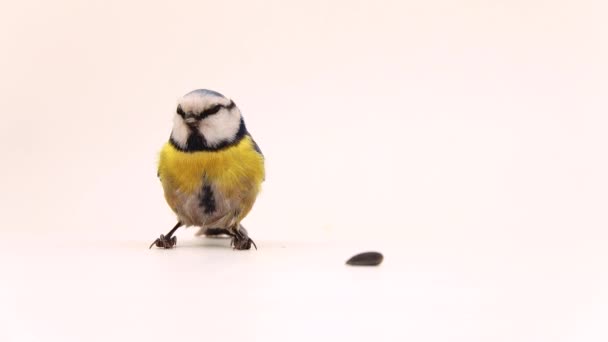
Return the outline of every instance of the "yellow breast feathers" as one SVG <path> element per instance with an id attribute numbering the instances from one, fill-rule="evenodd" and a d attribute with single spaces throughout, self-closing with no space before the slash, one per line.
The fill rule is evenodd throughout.
<path id="1" fill-rule="evenodd" d="M 213 183 L 217 189 L 229 196 L 235 193 L 245 191 L 257 193 L 265 175 L 263 156 L 254 149 L 253 141 L 249 136 L 245 136 L 240 142 L 227 148 L 216 151 L 183 152 L 178 150 L 169 143 L 164 144 L 160 154 L 158 173 L 165 189 L 169 188 L 185 193 L 193 193 L 199 190 L 202 185 L 204 179 Z"/>

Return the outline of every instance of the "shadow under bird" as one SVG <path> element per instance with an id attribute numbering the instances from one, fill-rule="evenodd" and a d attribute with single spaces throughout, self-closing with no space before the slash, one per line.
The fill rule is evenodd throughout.
<path id="1" fill-rule="evenodd" d="M 234 249 L 246 250 L 256 246 L 241 222 L 252 209 L 265 177 L 264 156 L 249 132 L 239 109 L 232 100 L 215 91 L 203 89 L 197 89 L 179 98 L 173 121 L 173 127 L 169 140 L 161 149 L 158 167 L 158 176 L 161 182 L 167 203 L 176 214 L 178 222 L 166 235 L 161 235 L 149 247 L 171 248 L 176 245 L 175 231 L 182 226 L 192 226 L 199 227 L 198 235 L 227 235 L 231 237 L 231 245 Z"/>

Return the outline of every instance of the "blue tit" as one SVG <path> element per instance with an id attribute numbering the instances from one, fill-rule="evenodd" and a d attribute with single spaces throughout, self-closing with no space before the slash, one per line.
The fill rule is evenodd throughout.
<path id="1" fill-rule="evenodd" d="M 199 89 L 180 97 L 173 120 L 173 126 L 169 141 L 165 143 L 160 152 L 158 167 L 158 176 L 162 185 L 166 202 L 176 215 L 178 222 L 166 235 L 162 235 L 152 243 L 150 247 L 173 248 L 176 244 L 176 239 L 173 235 L 180 226 L 193 226 L 201 228 L 198 233 L 208 235 L 226 234 L 232 238 L 231 243 L 234 249 L 246 250 L 256 246 L 241 223 L 253 207 L 265 177 L 264 155 L 248 131 L 240 111 L 232 100 L 215 91 Z"/>

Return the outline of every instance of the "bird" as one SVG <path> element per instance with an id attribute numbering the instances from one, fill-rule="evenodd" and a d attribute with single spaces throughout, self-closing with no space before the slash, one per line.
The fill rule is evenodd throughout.
<path id="1" fill-rule="evenodd" d="M 227 235 L 231 238 L 231 246 L 237 250 L 249 250 L 253 244 L 257 250 L 257 246 L 241 223 L 253 207 L 265 178 L 265 158 L 260 148 L 247 129 L 241 112 L 234 101 L 215 91 L 207 89 L 196 89 L 179 98 L 173 118 L 173 125 L 169 139 L 160 149 L 157 172 L 167 204 L 177 216 L 177 224 L 166 234 L 162 234 L 150 246 L 168 249 L 175 247 L 178 240 L 173 235 L 179 227 L 199 227 L 198 235 L 216 236 Z"/>

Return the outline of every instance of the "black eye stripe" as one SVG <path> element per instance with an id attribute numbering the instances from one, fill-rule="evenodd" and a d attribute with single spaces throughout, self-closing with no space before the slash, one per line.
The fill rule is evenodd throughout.
<path id="1" fill-rule="evenodd" d="M 219 104 L 207 109 L 200 114 L 200 117 L 203 118 L 207 117 L 211 115 L 215 114 L 224 108 L 228 109 L 232 109 L 235 105 L 233 101 L 232 101 L 227 105 L 223 105 Z"/>
<path id="2" fill-rule="evenodd" d="M 228 105 L 221 105 L 219 104 L 207 109 L 199 114 L 199 118 L 202 119 L 211 115 L 215 114 L 224 108 L 229 109 L 235 108 L 235 104 L 232 100 Z M 186 117 L 186 113 L 182 109 L 181 105 L 178 105 L 177 110 L 176 109 L 177 114 L 184 118 Z"/>
<path id="3" fill-rule="evenodd" d="M 204 117 L 209 116 L 215 114 L 221 109 L 224 107 L 221 105 L 216 105 L 212 107 L 208 109 L 207 109 L 200 114 L 201 117 Z"/>
<path id="4" fill-rule="evenodd" d="M 185 118 L 185 113 L 181 107 L 181 105 L 178 105 L 177 110 L 177 114 L 181 116 L 183 118 Z"/>

